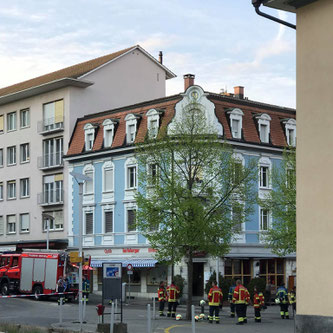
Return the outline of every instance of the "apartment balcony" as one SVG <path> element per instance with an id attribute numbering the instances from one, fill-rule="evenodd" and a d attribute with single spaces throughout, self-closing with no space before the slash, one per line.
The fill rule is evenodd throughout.
<path id="1" fill-rule="evenodd" d="M 46 170 L 63 167 L 63 153 L 54 153 L 52 154 L 46 154 L 42 156 L 38 157 L 38 167 L 41 171 L 42 170 L 48 169 Z"/>
<path id="2" fill-rule="evenodd" d="M 48 206 L 61 205 L 63 204 L 64 192 L 65 191 L 57 189 L 55 190 L 49 191 L 45 191 L 41 193 L 38 194 L 38 204 L 42 206 Z"/>
<path id="3" fill-rule="evenodd" d="M 60 117 L 56 117 L 45 119 L 41 121 L 38 122 L 37 126 L 37 130 L 39 134 L 44 135 L 50 134 L 52 133 L 59 132 L 64 130 L 64 117 L 62 116 Z"/>

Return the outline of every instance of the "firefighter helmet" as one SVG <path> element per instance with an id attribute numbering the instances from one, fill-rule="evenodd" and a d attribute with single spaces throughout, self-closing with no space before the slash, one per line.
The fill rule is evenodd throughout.
<path id="1" fill-rule="evenodd" d="M 176 320 L 181 320 L 182 319 L 182 315 L 181 314 L 177 314 L 176 316 Z"/>

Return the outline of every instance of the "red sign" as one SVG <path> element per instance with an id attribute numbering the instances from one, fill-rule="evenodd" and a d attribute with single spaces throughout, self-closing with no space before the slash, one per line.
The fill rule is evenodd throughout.
<path id="1" fill-rule="evenodd" d="M 123 249 L 123 253 L 135 253 L 135 254 L 139 252 L 140 250 L 141 249 L 136 249 L 126 248 L 128 249 Z"/>
<path id="2" fill-rule="evenodd" d="M 148 252 L 150 253 L 154 253 L 158 251 L 157 250 L 152 248 L 148 248 Z"/>
<path id="3" fill-rule="evenodd" d="M 104 249 L 105 254 L 111 254 L 112 253 L 112 249 Z"/>
<path id="4" fill-rule="evenodd" d="M 127 269 L 128 271 L 132 271 L 133 267 L 132 264 L 128 264 L 127 267 Z"/>

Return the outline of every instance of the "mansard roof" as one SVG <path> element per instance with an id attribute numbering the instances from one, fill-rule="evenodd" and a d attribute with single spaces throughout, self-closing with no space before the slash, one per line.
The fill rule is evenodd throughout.
<path id="1" fill-rule="evenodd" d="M 102 151 L 111 151 L 114 149 L 130 146 L 126 143 L 126 124 L 125 117 L 131 113 L 139 115 L 137 132 L 134 144 L 136 143 L 143 142 L 147 132 L 147 112 L 152 109 L 157 109 L 165 111 L 160 114 L 160 129 L 167 126 L 174 117 L 176 104 L 183 99 L 184 94 L 178 94 L 141 103 L 113 110 L 106 111 L 94 114 L 78 119 L 74 130 L 72 136 L 67 154 L 68 157 Z M 287 146 L 283 119 L 296 119 L 296 110 L 282 107 L 234 97 L 221 95 L 207 92 L 205 94 L 208 100 L 214 104 L 215 110 L 215 114 L 219 122 L 223 127 L 223 134 L 224 138 L 231 142 L 253 144 L 260 146 L 276 148 L 282 148 Z M 242 139 L 236 139 L 232 138 L 229 116 L 230 110 L 237 108 L 244 113 L 243 118 Z M 103 148 L 103 121 L 109 118 L 115 119 L 119 121 L 116 127 L 112 146 L 107 148 Z M 270 142 L 261 144 L 256 117 L 259 114 L 266 114 L 271 118 L 270 125 Z M 92 151 L 84 152 L 84 126 L 89 123 L 97 124 L 97 131 Z"/>

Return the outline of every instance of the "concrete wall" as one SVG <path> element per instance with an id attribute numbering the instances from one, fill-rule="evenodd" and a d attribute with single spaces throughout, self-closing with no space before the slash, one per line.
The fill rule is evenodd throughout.
<path id="1" fill-rule="evenodd" d="M 333 2 L 329 0 L 321 0 L 300 8 L 297 12 L 297 123 L 298 127 L 297 150 L 297 309 L 298 315 L 310 315 L 333 316 L 333 289 L 329 286 L 333 273 L 332 257 L 333 211 L 332 199 L 333 179 L 332 167 L 333 163 L 332 137 L 333 119 L 333 95 L 332 91 L 333 83 Z M 331 332 L 333 327 L 332 322 L 322 330 L 308 325 L 309 330 L 299 328 L 299 332 Z M 321 324 L 325 323 L 320 319 Z"/>

